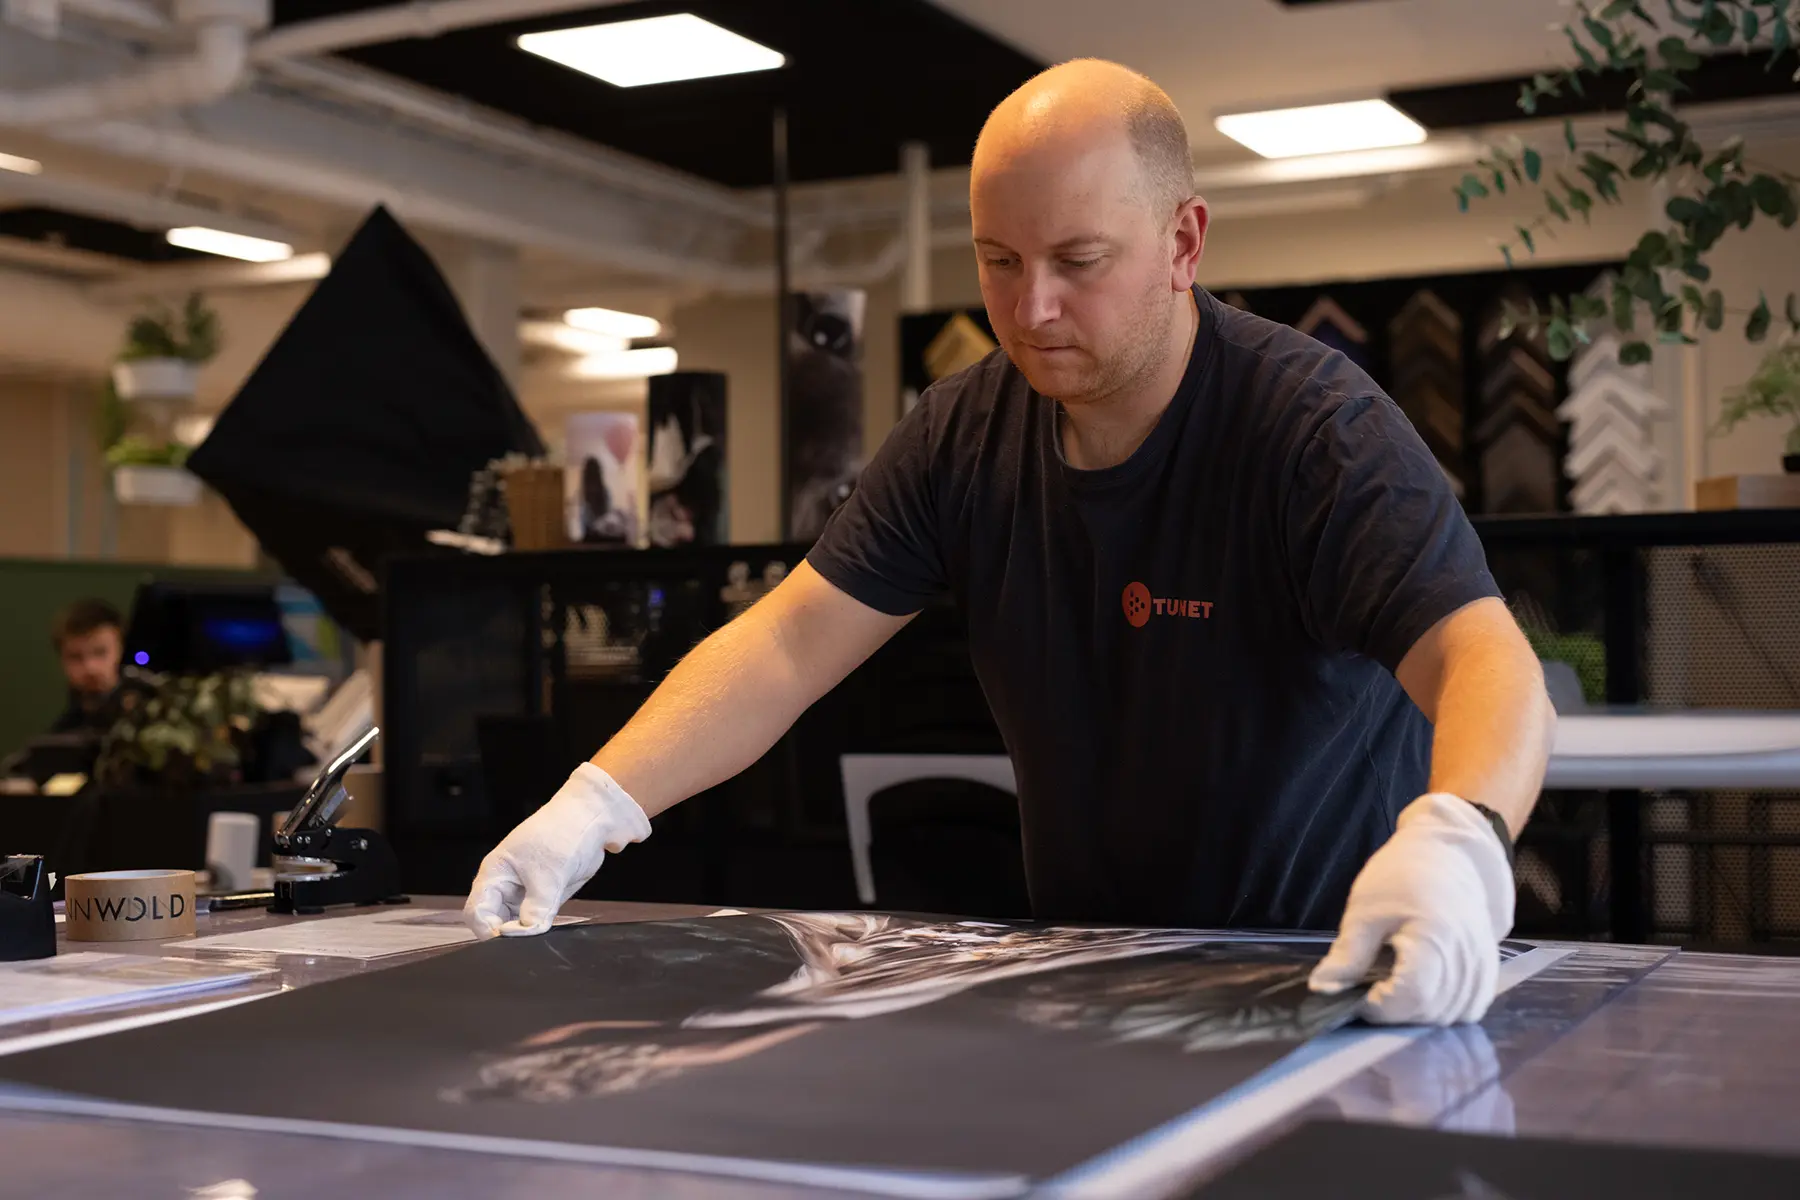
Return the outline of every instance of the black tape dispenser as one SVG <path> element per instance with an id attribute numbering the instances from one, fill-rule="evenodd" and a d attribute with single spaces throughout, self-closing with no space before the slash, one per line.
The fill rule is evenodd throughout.
<path id="1" fill-rule="evenodd" d="M 271 913 L 316 913 L 332 906 L 406 903 L 408 898 L 401 893 L 397 857 L 388 841 L 375 830 L 337 827 L 333 821 L 348 795 L 342 782 L 351 765 L 378 739 L 380 729 L 372 727 L 326 766 L 275 834 L 275 875 Z"/>
<path id="2" fill-rule="evenodd" d="M 51 895 L 53 885 L 44 858 L 36 855 L 0 855 L 0 961 L 17 961 L 50 957 L 56 953 L 56 930 Z"/>

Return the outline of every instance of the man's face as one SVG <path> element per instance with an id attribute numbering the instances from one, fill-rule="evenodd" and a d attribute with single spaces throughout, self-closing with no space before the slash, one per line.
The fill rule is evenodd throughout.
<path id="1" fill-rule="evenodd" d="M 1036 151 L 1010 156 L 1003 150 L 978 158 L 972 179 L 971 207 L 981 289 L 988 316 L 1005 351 L 1037 392 L 1068 404 L 1104 399 L 1156 369 L 1164 340 L 1172 275 L 1171 213 L 1153 213 L 1141 184 L 1137 160 L 1127 141 L 1115 139 L 1084 150 Z"/>
<path id="2" fill-rule="evenodd" d="M 101 696 L 109 693 L 118 685 L 122 648 L 121 631 L 115 626 L 103 626 L 87 633 L 67 636 L 62 642 L 59 651 L 62 668 L 71 688 L 83 696 Z"/>

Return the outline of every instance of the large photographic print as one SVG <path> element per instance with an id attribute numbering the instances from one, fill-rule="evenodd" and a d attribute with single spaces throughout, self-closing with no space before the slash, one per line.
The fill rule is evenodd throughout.
<path id="1" fill-rule="evenodd" d="M 755 1163 L 758 1174 L 823 1167 L 968 1179 L 988 1195 L 1066 1170 L 1212 1100 L 1351 1016 L 1360 994 L 1318 997 L 1305 984 L 1325 942 L 1216 940 L 1203 932 L 920 919 L 875 913 L 787 913 L 559 929 L 537 939 L 502 939 L 413 964 L 155 1027 L 0 1059 L 0 1077 L 60 1106 L 98 1103 L 112 1112 L 250 1114 L 272 1129 L 325 1121 L 377 1130 L 517 1139 L 520 1153 L 573 1146 L 565 1157 L 662 1162 L 718 1171 Z M 312 1078 L 329 1063 L 330 1087 L 269 1087 L 267 1080 Z"/>

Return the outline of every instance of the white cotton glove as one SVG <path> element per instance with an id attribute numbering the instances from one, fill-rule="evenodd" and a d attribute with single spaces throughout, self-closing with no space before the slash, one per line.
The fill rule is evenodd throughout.
<path id="1" fill-rule="evenodd" d="M 607 851 L 618 852 L 627 844 L 644 840 L 651 832 L 650 820 L 638 805 L 602 768 L 583 762 L 551 800 L 517 826 L 482 862 L 463 910 L 466 921 L 478 937 L 537 935 L 548 930 L 557 911 L 596 873 Z"/>
<path id="2" fill-rule="evenodd" d="M 1364 979 L 1384 943 L 1391 943 L 1396 958 L 1390 975 L 1371 988 L 1361 1014 L 1374 1022 L 1444 1025 L 1481 1020 L 1493 999 L 1497 982 L 1500 942 L 1512 928 L 1516 885 L 1507 855 L 1493 827 L 1475 807 L 1452 794 L 1427 793 L 1400 813 L 1395 833 L 1365 864 L 1352 886 L 1337 940 L 1310 976 L 1311 988 L 1331 995 Z"/>

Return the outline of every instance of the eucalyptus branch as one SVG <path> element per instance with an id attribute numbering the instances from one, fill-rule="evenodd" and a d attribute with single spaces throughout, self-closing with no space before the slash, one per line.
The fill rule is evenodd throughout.
<path id="1" fill-rule="evenodd" d="M 1692 343 L 1691 329 L 1720 329 L 1728 309 L 1719 290 L 1702 291 L 1712 275 L 1705 257 L 1729 228 L 1745 229 L 1761 217 L 1790 229 L 1800 218 L 1800 176 L 1748 160 L 1740 138 L 1708 148 L 1674 109 L 1676 96 L 1691 89 L 1686 79 L 1704 62 L 1691 43 L 1703 42 L 1716 49 L 1768 50 L 1768 70 L 1795 47 L 1800 0 L 1664 0 L 1666 19 L 1652 17 L 1645 0 L 1612 0 L 1596 8 L 1584 2 L 1562 30 L 1577 60 L 1573 66 L 1535 76 L 1520 89 L 1519 108 L 1534 116 L 1545 99 L 1587 95 L 1589 81 L 1628 75 L 1624 121 L 1606 126 L 1598 142 L 1577 136 L 1572 119 L 1565 119 L 1555 163 L 1547 167 L 1544 152 L 1532 146 L 1493 147 L 1455 187 L 1460 208 L 1513 186 L 1541 188 L 1544 212 L 1514 227 L 1517 246 L 1534 255 L 1540 237 L 1578 219 L 1588 223 L 1596 206 L 1622 204 L 1626 182 L 1661 182 L 1673 193 L 1663 210 L 1669 224 L 1645 232 L 1631 252 L 1609 297 L 1554 297 L 1549 307 L 1507 313 L 1508 326 L 1543 334 L 1553 358 L 1567 358 L 1604 321 L 1626 336 L 1620 359 L 1638 363 L 1651 357 L 1651 342 Z M 1775 317 L 1765 296 L 1744 317 L 1744 336 L 1753 342 L 1765 339 Z M 1800 332 L 1800 300 L 1790 292 L 1781 311 L 1792 332 Z M 1499 245 L 1508 267 L 1516 263 L 1513 238 Z M 1647 334 L 1636 333 L 1640 315 L 1647 319 Z"/>

